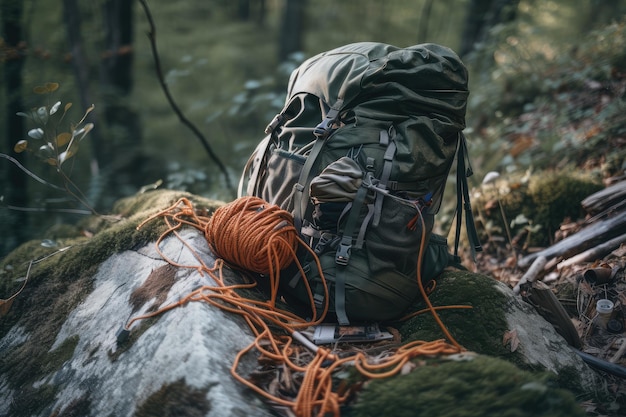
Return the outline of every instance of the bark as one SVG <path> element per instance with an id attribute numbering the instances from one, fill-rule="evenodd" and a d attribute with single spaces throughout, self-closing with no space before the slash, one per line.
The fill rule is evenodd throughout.
<path id="1" fill-rule="evenodd" d="M 558 269 L 584 262 L 590 262 L 602 258 L 612 251 L 620 246 L 621 244 L 626 242 L 626 234 L 623 234 L 603 243 L 576 255 L 561 262 L 557 266 Z"/>
<path id="2" fill-rule="evenodd" d="M 541 282 L 535 282 L 525 297 L 527 302 L 534 306 L 542 317 L 552 324 L 557 332 L 567 341 L 569 345 L 579 349 L 582 345 L 579 335 L 569 316 L 550 288 Z"/>
<path id="3" fill-rule="evenodd" d="M 622 181 L 611 185 L 585 198 L 581 203 L 582 206 L 587 212 L 596 214 L 611 208 L 616 205 L 621 206 L 626 203 L 626 181 Z"/>

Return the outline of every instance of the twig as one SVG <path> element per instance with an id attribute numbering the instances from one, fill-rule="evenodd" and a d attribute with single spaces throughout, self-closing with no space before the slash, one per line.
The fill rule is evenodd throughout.
<path id="1" fill-rule="evenodd" d="M 58 190 L 65 191 L 64 188 L 51 183 L 39 177 L 35 174 L 22 165 L 19 161 L 12 157 L 6 154 L 0 152 L 0 157 L 7 159 L 32 178 L 41 183 L 42 184 L 46 185 Z"/>
<path id="2" fill-rule="evenodd" d="M 541 256 L 536 259 L 530 267 L 513 289 L 513 291 L 516 295 L 520 293 L 521 286 L 525 284 L 534 282 L 539 274 L 544 268 L 546 264 L 547 260 L 545 257 Z"/>
<path id="3" fill-rule="evenodd" d="M 159 56 L 156 44 L 156 28 L 149 8 L 146 0 L 140 0 L 151 30 L 147 33 L 150 43 L 155 63 L 156 70 L 159 81 L 164 93 L 170 105 L 182 123 L 189 128 L 200 141 L 204 148 L 211 158 L 218 166 L 225 178 L 227 188 L 232 191 L 234 190 L 227 170 L 215 153 L 204 136 L 195 125 L 190 122 L 183 114 L 174 100 L 164 79 Z"/>

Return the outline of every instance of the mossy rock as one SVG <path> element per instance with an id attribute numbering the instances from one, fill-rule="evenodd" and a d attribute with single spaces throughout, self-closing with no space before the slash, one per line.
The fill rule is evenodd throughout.
<path id="1" fill-rule="evenodd" d="M 112 214 L 105 216 L 91 216 L 74 226 L 55 226 L 51 231 L 43 233 L 41 240 L 35 240 L 24 243 L 0 261 L 0 299 L 7 299 L 19 290 L 28 273 L 28 280 L 22 292 L 8 305 L 2 306 L 5 310 L 0 318 L 0 341 L 11 331 L 12 335 L 5 340 L 6 346 L 0 346 L 1 353 L 10 350 L 11 354 L 0 353 L 0 374 L 18 394 L 12 398 L 12 415 L 36 415 L 31 397 L 44 398 L 54 398 L 47 385 L 35 389 L 32 385 L 62 365 L 78 341 L 73 336 L 59 348 L 52 349 L 55 338 L 61 327 L 75 307 L 83 301 L 93 290 L 93 278 L 100 264 L 116 253 L 143 246 L 155 241 L 165 229 L 163 222 L 152 222 L 137 230 L 138 225 L 152 215 L 170 206 L 183 197 L 191 199 L 197 207 L 210 212 L 224 203 L 177 191 L 159 190 L 126 198 L 117 203 Z"/>
<path id="2" fill-rule="evenodd" d="M 581 201 L 586 197 L 603 188 L 600 181 L 589 174 L 584 175 L 572 170 L 565 169 L 559 172 L 547 171 L 534 174 L 529 177 L 512 176 L 508 178 L 501 178 L 491 183 L 482 185 L 474 200 L 474 206 L 478 211 L 478 218 L 483 220 L 485 228 L 489 228 L 491 233 L 505 237 L 505 221 L 510 228 L 513 237 L 529 227 L 534 230 L 524 243 L 531 246 L 547 246 L 562 223 L 568 219 L 574 221 L 585 216 Z M 520 216 L 527 220 L 519 223 L 513 221 Z M 504 212 L 504 219 L 499 207 L 500 203 Z"/>
<path id="3" fill-rule="evenodd" d="M 450 271 L 445 273 L 438 279 L 436 290 L 428 297 L 434 306 L 471 306 L 471 308 L 455 308 L 439 310 L 437 314 L 453 338 L 462 346 L 469 351 L 505 360 L 525 370 L 532 371 L 550 371 L 561 386 L 587 398 L 595 397 L 604 395 L 598 375 L 585 365 L 575 352 L 547 321 L 531 306 L 513 293 L 510 288 L 488 276 L 464 271 Z M 443 331 L 430 312 L 412 318 L 398 327 L 405 341 L 418 340 L 434 340 L 446 337 Z M 422 302 L 415 306 L 416 310 L 423 309 L 426 305 Z"/>
<path id="4" fill-rule="evenodd" d="M 244 343 L 243 335 L 247 330 L 245 324 L 219 310 L 194 303 L 142 323 L 134 329 L 126 346 L 113 348 L 115 331 L 131 315 L 187 294 L 205 276 L 193 276 L 194 269 L 185 269 L 162 289 L 168 300 L 147 296 L 135 305 L 132 296 L 149 281 L 152 272 L 167 265 L 155 250 L 154 243 L 166 228 L 162 221 L 151 222 L 137 230 L 140 223 L 184 197 L 208 213 L 223 204 L 184 193 L 166 190 L 146 193 L 119 202 L 112 218 L 93 217 L 81 223 L 75 230 L 89 230 L 94 236 L 72 235 L 72 227 L 56 235 L 58 247 L 42 247 L 40 241 L 29 242 L 12 253 L 0 263 L 0 296 L 6 298 L 19 289 L 31 259 L 41 260 L 33 265 L 26 287 L 2 319 L 0 335 L 0 379 L 11 404 L 0 407 L 15 416 L 42 415 L 64 411 L 88 415 L 109 405 L 114 391 L 121 406 L 131 408 L 134 400 L 135 411 L 150 414 L 155 407 L 168 407 L 156 400 L 165 393 L 172 397 L 199 398 L 230 386 L 251 402 L 254 394 L 235 384 L 228 372 L 232 360 L 224 358 L 171 362 L 171 352 L 191 358 L 202 350 L 206 356 L 218 350 L 209 343 Z M 531 307 L 511 295 L 511 290 L 487 276 L 465 272 L 445 272 L 438 281 L 438 287 L 430 297 L 435 306 L 472 305 L 471 309 L 440 310 L 439 315 L 455 339 L 468 350 L 480 354 L 469 362 L 454 363 L 438 359 L 429 359 L 410 373 L 370 383 L 347 413 L 363 413 L 376 408 L 367 404 L 379 397 L 386 399 L 383 409 L 393 406 L 412 413 L 417 409 L 410 396 L 401 402 L 393 397 L 382 397 L 384 392 L 401 392 L 400 386 L 416 384 L 410 391 L 434 391 L 419 400 L 419 406 L 430 396 L 468 398 L 476 395 L 476 409 L 489 401 L 484 387 L 470 378 L 491 378 L 496 368 L 510 376 L 511 381 L 499 393 L 515 403 L 510 410 L 525 408 L 527 392 L 540 397 L 547 391 L 564 410 L 569 410 L 571 398 L 555 387 L 567 388 L 583 398 L 591 396 L 586 368 L 558 368 L 550 365 L 552 358 L 532 358 L 541 354 L 532 344 L 525 332 L 525 323 L 512 321 L 511 314 L 519 310 L 528 321 L 543 320 Z M 426 312 L 398 326 L 404 341 L 441 339 L 444 334 L 431 315 Z M 142 388 L 140 401 L 117 388 L 162 378 L 174 378 Z M 195 242 L 204 256 L 212 256 L 200 230 L 185 230 L 185 240 Z M 567 347 L 546 322 L 544 339 L 556 350 Z M 503 334 L 516 329 L 520 334 L 519 348 L 515 349 L 503 342 Z M 436 396 L 434 390 L 423 385 L 423 378 L 446 382 L 445 389 Z M 99 395 L 88 390 L 81 396 L 77 385 L 97 380 Z M 195 408 L 201 414 L 220 405 L 205 403 Z M 453 372 L 458 374 L 458 380 L 447 380 Z M 404 415 L 398 410 L 396 414 L 385 411 L 381 415 Z M 182 252 L 179 247 L 169 247 L 170 252 Z M 194 337 L 192 346 L 183 339 Z M 220 383 L 207 382 L 207 375 Z M 478 389 L 470 396 L 469 387 Z"/>
<path id="5" fill-rule="evenodd" d="M 550 374 L 533 373 L 521 370 L 511 363 L 492 357 L 468 355 L 452 360 L 438 360 L 423 366 L 419 366 L 410 373 L 387 380 L 372 380 L 359 395 L 354 407 L 347 413 L 348 417 L 372 417 L 376 416 L 415 417 L 422 416 L 445 417 L 573 417 L 585 415 L 571 392 L 559 388 Z"/>

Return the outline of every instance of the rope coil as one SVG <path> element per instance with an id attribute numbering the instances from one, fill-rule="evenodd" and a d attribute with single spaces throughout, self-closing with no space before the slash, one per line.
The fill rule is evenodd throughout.
<path id="1" fill-rule="evenodd" d="M 155 316 L 191 301 L 202 301 L 243 317 L 256 338 L 248 347 L 237 353 L 231 368 L 231 376 L 276 405 L 288 407 L 299 417 L 340 415 L 340 405 L 346 402 L 352 393 L 351 388 L 339 393 L 333 385 L 332 375 L 341 366 L 351 366 L 367 379 L 384 378 L 397 374 L 408 361 L 415 357 L 453 354 L 464 350 L 452 337 L 438 317 L 436 310 L 448 308 L 469 308 L 465 306 L 433 307 L 421 283 L 421 252 L 418 257 L 417 281 L 428 308 L 416 313 L 430 311 L 451 343 L 442 339 L 431 342 L 415 341 L 406 344 L 384 358 L 377 358 L 372 364 L 361 350 L 352 355 L 340 358 L 324 347 L 309 351 L 292 341 L 302 337 L 298 331 L 322 323 L 328 311 L 328 289 L 323 278 L 326 304 L 317 321 L 308 321 L 290 312 L 275 308 L 281 270 L 295 262 L 302 276 L 306 276 L 295 254 L 300 246 L 311 253 L 321 272 L 322 268 L 316 255 L 298 235 L 291 214 L 256 197 L 242 197 L 216 210 L 211 217 L 198 215 L 189 199 L 182 198 L 172 206 L 146 219 L 138 227 L 161 216 L 169 228 L 156 242 L 156 248 L 163 259 L 175 266 L 197 269 L 210 275 L 216 282 L 216 286 L 203 286 L 177 302 L 145 315 L 132 318 L 124 328 L 128 330 L 135 321 Z M 260 353 L 259 360 L 275 362 L 275 366 L 303 374 L 294 398 L 274 395 L 254 382 L 239 375 L 237 371 L 241 358 L 255 349 Z M 254 287 L 256 283 L 227 285 L 221 280 L 224 262 L 268 277 L 271 289 L 270 300 L 262 301 L 243 298 L 235 290 Z M 181 237 L 177 231 L 184 226 L 191 226 L 203 232 L 207 241 L 218 257 L 211 268 L 200 257 Z M 165 256 L 160 249 L 161 242 L 171 233 L 175 234 L 194 255 L 200 265 L 180 265 Z M 305 279 L 313 318 L 317 316 L 312 292 Z M 278 335 L 275 328 L 281 329 L 287 334 Z M 421 248 L 425 244 L 423 234 Z"/>
<path id="2" fill-rule="evenodd" d="M 218 256 L 230 263 L 246 270 L 265 275 L 269 275 L 278 270 L 284 269 L 292 263 L 298 246 L 298 236 L 290 213 L 257 197 L 239 198 L 232 203 L 218 208 L 206 223 L 204 230 L 205 237 Z"/>

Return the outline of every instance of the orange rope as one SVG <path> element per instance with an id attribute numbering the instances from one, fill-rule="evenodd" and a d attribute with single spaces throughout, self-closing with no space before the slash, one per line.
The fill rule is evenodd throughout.
<path id="1" fill-rule="evenodd" d="M 255 336 L 255 340 L 237 354 L 231 368 L 231 373 L 234 378 L 271 402 L 291 408 L 296 415 L 303 417 L 340 415 L 340 405 L 346 402 L 351 393 L 348 389 L 342 396 L 334 390 L 332 376 L 339 367 L 352 365 L 366 378 L 384 378 L 397 374 L 408 361 L 419 356 L 433 356 L 457 353 L 463 349 L 452 337 L 435 311 L 447 308 L 470 308 L 466 306 L 433 307 L 421 282 L 421 267 L 426 233 L 422 234 L 416 279 L 428 308 L 412 314 L 411 316 L 430 311 L 451 344 L 442 339 L 431 342 L 416 341 L 408 343 L 383 358 L 371 363 L 363 352 L 341 359 L 326 348 L 317 346 L 312 356 L 299 345 L 294 345 L 292 335 L 299 330 L 322 323 L 328 311 L 328 289 L 323 278 L 326 305 L 316 321 L 308 321 L 290 312 L 275 308 L 280 272 L 294 261 L 304 277 L 304 271 L 296 256 L 297 249 L 304 248 L 311 253 L 319 271 L 323 271 L 318 258 L 305 242 L 301 240 L 294 226 L 291 214 L 256 197 L 243 197 L 217 209 L 211 217 L 198 215 L 189 199 L 182 198 L 172 206 L 146 219 L 137 228 L 156 218 L 163 218 L 169 229 L 156 241 L 157 250 L 164 260 L 175 266 L 197 269 L 200 273 L 208 273 L 217 283 L 212 286 L 203 286 L 177 302 L 145 315 L 133 318 L 126 325 L 127 331 L 135 321 L 154 316 L 192 301 L 202 301 L 243 317 Z M 239 375 L 237 371 L 241 358 L 255 349 L 261 354 L 260 359 L 272 361 L 293 371 L 303 373 L 296 397 L 292 399 L 273 395 L 251 381 Z M 254 287 L 256 283 L 225 285 L 222 273 L 224 262 L 266 276 L 269 281 L 271 292 L 269 301 L 250 300 L 241 296 L 235 290 Z M 212 267 L 207 266 L 198 254 L 177 233 L 185 225 L 202 230 L 217 259 Z M 166 257 L 159 247 L 169 233 L 176 235 L 198 260 L 198 266 L 181 265 Z M 311 289 L 305 280 L 313 317 L 318 317 Z M 286 335 L 277 335 L 273 327 L 282 328 Z M 423 217 L 419 214 L 420 219 L 424 230 Z"/>

